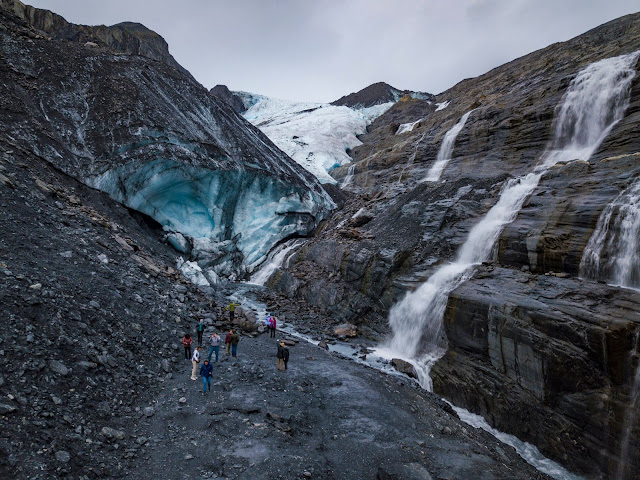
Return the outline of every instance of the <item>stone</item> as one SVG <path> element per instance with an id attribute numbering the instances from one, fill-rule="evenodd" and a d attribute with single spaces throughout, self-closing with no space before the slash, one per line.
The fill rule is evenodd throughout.
<path id="1" fill-rule="evenodd" d="M 155 411 L 154 407 L 150 406 L 145 408 L 144 407 L 143 413 L 144 413 L 146 417 L 152 417 L 155 413 Z"/>
<path id="2" fill-rule="evenodd" d="M 391 360 L 392 366 L 398 371 L 407 375 L 412 378 L 418 378 L 418 376 L 414 366 L 410 363 L 401 359 L 395 358 Z"/>
<path id="3" fill-rule="evenodd" d="M 338 336 L 349 337 L 357 337 L 357 328 L 354 324 L 344 323 L 334 328 L 334 335 Z"/>
<path id="4" fill-rule="evenodd" d="M 97 255 L 97 259 L 100 263 L 104 264 L 108 264 L 109 262 L 109 258 L 104 253 Z"/>
<path id="5" fill-rule="evenodd" d="M 15 412 L 17 409 L 17 407 L 11 405 L 5 404 L 0 403 L 0 415 L 2 415 Z"/>
<path id="6" fill-rule="evenodd" d="M 186 397 L 182 397 L 179 399 L 179 403 L 184 404 L 188 401 L 187 400 Z"/>
<path id="7" fill-rule="evenodd" d="M 50 370 L 60 375 L 64 376 L 68 375 L 70 371 L 61 361 L 55 360 L 50 360 L 49 365 Z"/>
<path id="8" fill-rule="evenodd" d="M 36 283 L 31 285 L 30 284 L 29 289 L 35 290 L 38 290 L 42 288 L 42 284 L 40 283 Z"/>
<path id="9" fill-rule="evenodd" d="M 56 460 L 62 463 L 67 463 L 71 460 L 71 456 L 67 451 L 61 450 L 59 450 L 55 452 L 55 456 Z"/>
<path id="10" fill-rule="evenodd" d="M 101 429 L 101 433 L 107 440 L 112 441 L 120 441 L 124 439 L 125 435 L 123 431 L 109 427 L 104 427 Z"/>

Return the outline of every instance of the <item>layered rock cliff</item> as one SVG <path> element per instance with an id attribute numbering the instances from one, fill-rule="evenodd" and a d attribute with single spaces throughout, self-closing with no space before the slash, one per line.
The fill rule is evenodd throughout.
<path id="1" fill-rule="evenodd" d="M 638 475 L 640 457 L 624 440 L 625 430 L 637 428 L 635 420 L 629 428 L 629 405 L 633 405 L 637 354 L 633 338 L 638 326 L 638 293 L 576 280 L 583 253 L 605 208 L 637 179 L 638 136 L 634 134 L 640 122 L 640 80 L 636 74 L 628 89 L 628 107 L 587 160 L 577 155 L 544 170 L 538 183 L 511 220 L 500 230 L 490 261 L 504 266 L 493 273 L 491 286 L 499 290 L 500 296 L 486 294 L 488 280 L 479 280 L 470 269 L 471 280 L 449 294 L 443 319 L 449 352 L 433 367 L 434 389 L 463 406 L 484 414 L 494 425 L 540 445 L 545 453 L 592 477 L 617 475 L 622 467 L 626 475 Z M 554 45 L 508 63 L 474 79 L 468 79 L 436 96 L 436 104 L 407 97 L 371 124 L 361 146 L 351 152 L 355 162 L 332 171 L 352 194 L 343 210 L 323 227 L 319 235 L 288 258 L 288 267 L 275 272 L 267 284 L 325 309 L 336 322 L 350 320 L 372 335 L 386 336 L 388 309 L 458 255 L 471 230 L 497 202 L 510 180 L 530 174 L 553 146 L 560 105 L 574 79 L 588 64 L 637 51 L 640 37 L 640 14 L 620 18 L 567 42 Z M 437 182 L 428 178 L 448 133 L 462 123 Z M 561 365 L 570 365 L 577 378 L 564 385 Z M 496 332 L 498 328 L 508 339 L 496 348 Z M 546 272 L 561 276 L 546 285 Z M 548 298 L 561 298 L 562 308 Z M 515 421 L 511 408 L 522 414 Z"/>

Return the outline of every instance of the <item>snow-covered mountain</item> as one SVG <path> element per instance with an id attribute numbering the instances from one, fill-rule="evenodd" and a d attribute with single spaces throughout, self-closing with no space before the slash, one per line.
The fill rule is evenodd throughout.
<path id="1" fill-rule="evenodd" d="M 385 84 L 375 84 L 330 104 L 290 101 L 244 92 L 233 92 L 232 97 L 220 94 L 227 87 L 220 86 L 214 87 L 210 93 L 225 101 L 237 104 L 240 100 L 246 109 L 242 114 L 246 119 L 261 130 L 274 143 L 300 165 L 310 172 L 322 183 L 336 183 L 335 179 L 328 174 L 331 170 L 352 161 L 348 151 L 362 144 L 357 136 L 366 133 L 368 125 L 394 105 L 404 94 L 411 95 L 422 100 L 431 101 L 433 96 L 425 93 L 398 90 Z M 351 106 L 349 99 L 356 102 Z"/>

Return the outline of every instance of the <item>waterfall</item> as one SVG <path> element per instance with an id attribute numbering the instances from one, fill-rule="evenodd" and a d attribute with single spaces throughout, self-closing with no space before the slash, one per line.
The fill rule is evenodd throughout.
<path id="1" fill-rule="evenodd" d="M 445 135 L 437 155 L 436 162 L 432 165 L 425 178 L 421 181 L 438 181 L 447 163 L 450 161 L 456 139 L 458 135 L 463 128 L 473 109 L 463 115 L 461 118 Z"/>
<path id="2" fill-rule="evenodd" d="M 421 137 L 414 143 L 414 149 L 407 162 L 403 167 L 399 176 L 398 183 L 401 183 L 405 173 L 406 169 L 412 166 L 415 161 L 418 151 L 420 143 L 423 141 L 426 135 L 426 132 L 421 135 Z"/>
<path id="3" fill-rule="evenodd" d="M 299 238 L 295 240 L 291 240 L 284 243 L 275 248 L 269 255 L 262 268 L 259 269 L 256 273 L 252 275 L 248 283 L 259 285 L 264 285 L 277 268 L 281 267 L 286 262 L 290 259 L 287 256 L 290 251 L 303 243 Z"/>
<path id="4" fill-rule="evenodd" d="M 350 184 L 353 180 L 355 173 L 356 164 L 354 161 L 348 168 L 347 174 L 344 179 L 340 187 L 344 188 Z"/>
<path id="5" fill-rule="evenodd" d="M 556 112 L 556 125 L 554 139 L 550 148 L 542 155 L 540 163 L 531 173 L 508 181 L 501 191 L 498 201 L 480 222 L 473 227 L 453 262 L 443 265 L 424 283 L 392 308 L 389 315 L 392 338 L 380 349 L 405 359 L 409 359 L 416 365 L 421 385 L 426 388 L 432 388 L 429 374 L 430 366 L 445 352 L 447 340 L 442 330 L 444 313 L 449 293 L 472 275 L 474 266 L 488 260 L 503 227 L 515 219 L 525 201 L 537 186 L 543 174 L 551 167 L 559 162 L 577 159 L 587 160 L 606 136 L 614 124 L 622 117 L 627 106 L 631 82 L 634 72 L 632 66 L 636 61 L 638 53 L 598 61 L 581 70 L 569 86 Z"/>
<path id="6" fill-rule="evenodd" d="M 638 239 L 640 232 L 640 177 L 626 189 L 617 196 L 604 210 L 600 216 L 594 232 L 589 241 L 581 259 L 580 270 L 580 277 L 594 280 L 604 280 L 613 285 L 636 289 L 640 289 L 640 246 Z"/>

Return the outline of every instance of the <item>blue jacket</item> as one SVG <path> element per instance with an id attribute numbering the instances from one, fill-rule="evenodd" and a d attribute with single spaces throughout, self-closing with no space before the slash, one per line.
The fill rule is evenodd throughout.
<path id="1" fill-rule="evenodd" d="M 213 368 L 212 364 L 208 363 L 210 364 L 203 364 L 201 367 L 200 371 L 200 375 L 206 377 L 212 377 L 213 375 Z"/>

